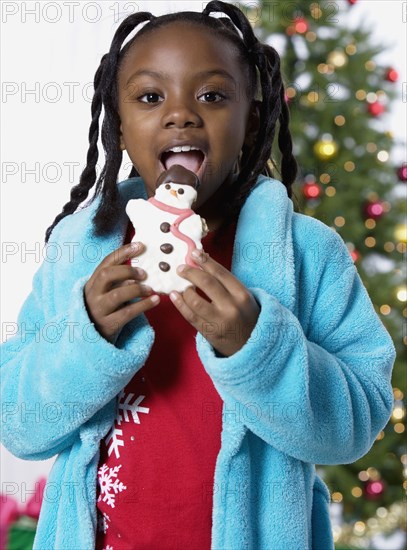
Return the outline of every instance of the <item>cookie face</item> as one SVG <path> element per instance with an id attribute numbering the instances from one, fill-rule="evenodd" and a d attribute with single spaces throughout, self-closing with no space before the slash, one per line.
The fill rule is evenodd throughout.
<path id="1" fill-rule="evenodd" d="M 192 284 L 177 274 L 177 267 L 182 264 L 197 266 L 190 255 L 193 250 L 202 248 L 201 240 L 206 233 L 206 225 L 203 219 L 191 210 L 191 206 L 196 198 L 198 192 L 190 185 L 170 181 L 166 181 L 157 188 L 155 196 L 148 200 L 138 199 L 129 201 L 125 209 L 136 231 L 132 241 L 141 241 L 145 246 L 145 252 L 132 259 L 132 265 L 144 269 L 148 275 L 143 283 L 152 287 L 154 292 L 168 294 L 174 290 L 182 292 Z"/>

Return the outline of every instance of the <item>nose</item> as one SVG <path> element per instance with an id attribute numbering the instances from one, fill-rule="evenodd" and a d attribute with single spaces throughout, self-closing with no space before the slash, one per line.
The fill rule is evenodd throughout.
<path id="1" fill-rule="evenodd" d="M 195 109 L 190 105 L 182 101 L 178 101 L 169 103 L 162 117 L 162 128 L 175 128 L 198 127 L 202 126 L 202 119 Z"/>
<path id="2" fill-rule="evenodd" d="M 176 197 L 177 197 L 177 191 L 172 189 L 170 190 L 170 194 L 171 194 Z"/>

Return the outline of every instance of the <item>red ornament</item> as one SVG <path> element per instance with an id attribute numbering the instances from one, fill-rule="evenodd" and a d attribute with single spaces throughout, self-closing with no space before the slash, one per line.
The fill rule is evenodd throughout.
<path id="1" fill-rule="evenodd" d="M 293 21 L 293 23 L 286 28 L 286 35 L 287 33 L 290 37 L 291 36 L 297 33 L 300 34 L 304 34 L 308 31 L 309 27 L 309 25 L 307 21 L 304 17 L 296 17 Z"/>
<path id="2" fill-rule="evenodd" d="M 348 0 L 348 2 L 351 6 L 352 5 L 356 4 L 357 0 Z"/>
<path id="3" fill-rule="evenodd" d="M 404 163 L 398 168 L 397 173 L 398 179 L 403 182 L 406 182 L 407 180 L 407 163 Z"/>
<path id="4" fill-rule="evenodd" d="M 378 201 L 373 201 L 366 203 L 366 204 L 364 208 L 364 213 L 366 218 L 370 218 L 377 219 L 381 218 L 384 213 L 384 209 L 382 203 Z"/>
<path id="5" fill-rule="evenodd" d="M 294 27 L 296 32 L 300 34 L 303 34 L 307 32 L 309 27 L 307 21 L 303 17 L 299 17 L 294 19 Z"/>
<path id="6" fill-rule="evenodd" d="M 360 253 L 356 250 L 354 250 L 350 252 L 353 262 L 356 262 L 360 257 Z"/>
<path id="7" fill-rule="evenodd" d="M 376 117 L 382 114 L 385 110 L 385 106 L 381 103 L 378 101 L 376 101 L 372 103 L 368 103 L 368 107 L 367 108 L 370 114 Z"/>
<path id="8" fill-rule="evenodd" d="M 314 199 L 318 198 L 321 194 L 321 187 L 315 182 L 311 182 L 313 183 L 306 183 L 304 184 L 302 189 L 304 196 L 308 199 Z"/>
<path id="9" fill-rule="evenodd" d="M 384 481 L 379 479 L 380 480 L 371 480 L 367 481 L 364 488 L 365 494 L 367 499 L 371 500 L 375 500 L 379 498 L 380 498 L 383 493 L 385 488 L 385 484 Z"/>
<path id="10" fill-rule="evenodd" d="M 389 67 L 386 72 L 385 76 L 386 80 L 390 81 L 391 82 L 397 82 L 399 75 L 397 71 L 394 68 L 390 67 Z"/>

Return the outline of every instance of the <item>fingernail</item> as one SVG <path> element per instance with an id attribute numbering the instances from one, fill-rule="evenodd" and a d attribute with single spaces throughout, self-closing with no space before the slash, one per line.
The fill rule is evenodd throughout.
<path id="1" fill-rule="evenodd" d="M 170 298 L 174 303 L 178 298 L 178 296 L 176 292 L 172 291 L 170 294 Z"/>
<path id="2" fill-rule="evenodd" d="M 150 298 L 152 303 L 158 303 L 160 301 L 160 297 L 157 295 L 155 295 Z"/>
<path id="3" fill-rule="evenodd" d="M 150 294 L 154 291 L 153 290 L 150 286 L 146 285 L 140 285 L 140 288 L 146 293 Z"/>
<path id="4" fill-rule="evenodd" d="M 135 252 L 140 250 L 142 246 L 142 243 L 138 242 L 133 242 L 129 244 L 131 245 L 130 246 L 131 250 Z"/>
<path id="5" fill-rule="evenodd" d="M 146 274 L 146 272 L 142 269 L 137 267 L 133 267 L 133 270 L 136 275 L 141 278 L 142 276 L 143 278 Z"/>
<path id="6" fill-rule="evenodd" d="M 196 260 L 198 261 L 202 261 L 202 250 L 196 249 L 194 249 L 191 253 L 192 257 Z"/>
<path id="7" fill-rule="evenodd" d="M 187 266 L 184 264 L 182 264 L 178 266 L 177 271 L 179 273 L 183 272 Z"/>

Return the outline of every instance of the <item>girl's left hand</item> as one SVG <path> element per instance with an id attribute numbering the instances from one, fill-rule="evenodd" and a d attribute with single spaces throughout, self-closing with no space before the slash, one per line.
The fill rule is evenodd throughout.
<path id="1" fill-rule="evenodd" d="M 218 352 L 224 356 L 230 356 L 242 348 L 249 338 L 256 324 L 260 312 L 260 308 L 252 294 L 224 267 L 203 251 L 195 250 L 192 254 L 195 262 L 201 266 L 203 270 L 185 265 L 178 269 L 178 274 L 187 279 L 196 287 L 204 292 L 211 301 L 206 300 L 197 293 L 196 289 L 190 287 L 181 294 L 175 291 L 170 294 L 171 300 L 185 319 L 203 335 Z"/>

